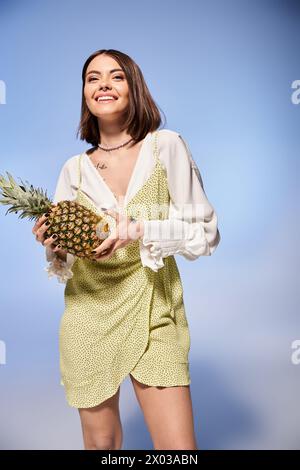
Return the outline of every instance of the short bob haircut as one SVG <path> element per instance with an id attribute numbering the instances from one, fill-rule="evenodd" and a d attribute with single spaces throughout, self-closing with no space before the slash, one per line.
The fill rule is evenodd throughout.
<path id="1" fill-rule="evenodd" d="M 138 65 L 126 54 L 117 50 L 111 49 L 101 49 L 91 54 L 84 64 L 82 71 L 82 92 L 81 115 L 80 122 L 77 133 L 77 138 L 80 132 L 80 139 L 92 144 L 95 148 L 100 142 L 100 137 L 97 117 L 92 114 L 86 104 L 84 95 L 85 77 L 87 68 L 90 62 L 97 56 L 101 54 L 109 55 L 115 59 L 123 70 L 128 83 L 129 93 L 129 105 L 126 112 L 124 123 L 121 130 L 127 129 L 128 132 L 136 142 L 141 141 L 149 132 L 153 132 L 158 129 L 161 124 L 161 116 L 159 110 L 152 97 L 147 86 L 142 73 Z"/>

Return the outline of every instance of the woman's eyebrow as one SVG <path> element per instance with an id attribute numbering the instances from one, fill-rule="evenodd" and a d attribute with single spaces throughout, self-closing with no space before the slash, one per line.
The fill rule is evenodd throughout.
<path id="1" fill-rule="evenodd" d="M 95 73 L 101 75 L 101 72 L 94 70 L 93 71 L 89 71 L 86 75 L 86 76 L 92 73 Z M 116 71 L 122 71 L 123 73 L 123 70 L 119 68 L 115 68 L 117 69 L 113 69 L 108 72 L 112 73 Z"/>

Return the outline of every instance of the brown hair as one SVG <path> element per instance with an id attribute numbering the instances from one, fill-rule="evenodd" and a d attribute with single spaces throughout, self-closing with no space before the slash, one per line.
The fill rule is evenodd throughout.
<path id="1" fill-rule="evenodd" d="M 121 130 L 127 129 L 129 133 L 137 143 L 146 136 L 148 132 L 152 132 L 158 129 L 162 122 L 159 110 L 149 91 L 139 66 L 126 54 L 117 50 L 111 49 L 101 49 L 90 55 L 84 64 L 82 71 L 82 92 L 81 115 L 79 127 L 76 135 L 80 134 L 80 139 L 92 144 L 93 146 L 97 146 L 100 140 L 97 117 L 92 114 L 86 104 L 84 94 L 85 76 L 88 65 L 95 57 L 101 54 L 105 54 L 113 57 L 124 71 L 128 83 L 129 91 L 129 104 L 125 121 Z"/>

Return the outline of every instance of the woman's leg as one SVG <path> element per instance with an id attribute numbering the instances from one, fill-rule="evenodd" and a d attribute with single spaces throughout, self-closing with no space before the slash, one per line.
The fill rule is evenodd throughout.
<path id="1" fill-rule="evenodd" d="M 197 446 L 194 428 L 192 405 L 189 385 L 187 386 L 161 387 L 148 386 L 139 382 L 130 374 L 131 379 L 134 387 L 135 393 L 142 411 L 154 445 L 154 450 L 169 450 L 173 449 L 180 450 L 197 450 Z"/>
<path id="2" fill-rule="evenodd" d="M 120 386 L 115 395 L 106 400 L 99 405 L 89 408 L 80 408 L 78 409 L 80 417 L 85 450 L 119 450 L 122 446 L 123 435 L 119 409 L 119 402 Z"/>

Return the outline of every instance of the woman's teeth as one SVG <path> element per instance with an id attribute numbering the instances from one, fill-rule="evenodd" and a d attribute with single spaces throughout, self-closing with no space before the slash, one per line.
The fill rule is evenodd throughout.
<path id="1" fill-rule="evenodd" d="M 100 97 L 96 100 L 99 102 L 100 101 L 111 101 L 115 99 L 112 97 Z"/>

